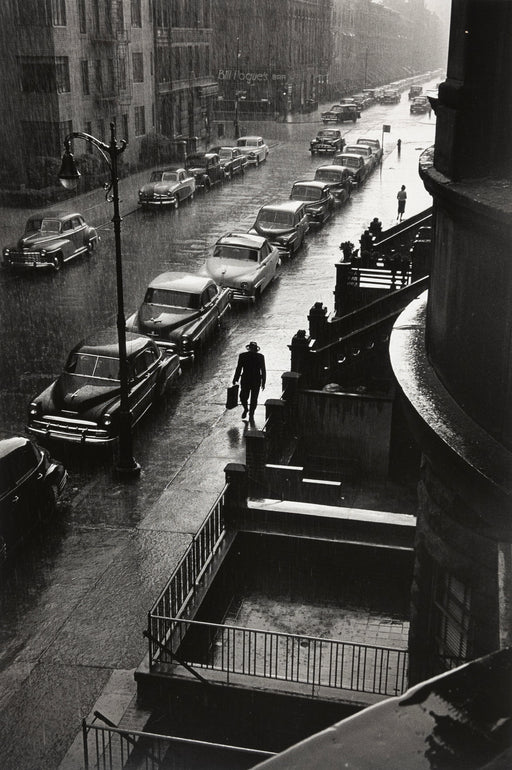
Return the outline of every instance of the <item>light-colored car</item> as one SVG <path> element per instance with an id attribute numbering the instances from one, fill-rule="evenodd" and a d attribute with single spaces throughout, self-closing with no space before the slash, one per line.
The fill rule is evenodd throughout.
<path id="1" fill-rule="evenodd" d="M 239 301 L 255 301 L 276 276 L 280 262 L 280 254 L 278 249 L 262 236 L 248 233 L 228 233 L 219 239 L 215 245 L 212 256 L 208 258 L 202 271 L 211 276 L 218 286 L 230 288 L 232 292 L 232 299 Z"/>
<path id="2" fill-rule="evenodd" d="M 343 148 L 343 152 L 347 153 L 356 154 L 362 155 L 372 170 L 374 169 L 377 164 L 377 158 L 373 151 L 372 146 L 358 143 L 354 144 L 348 144 Z"/>
<path id="3" fill-rule="evenodd" d="M 183 168 L 176 167 L 156 170 L 151 173 L 150 180 L 138 190 L 138 203 L 143 207 L 157 207 L 168 206 L 177 209 L 185 199 L 193 200 L 196 188 L 195 178 Z"/>
<path id="4" fill-rule="evenodd" d="M 230 306 L 230 297 L 231 293 L 229 289 L 219 289 L 213 280 L 206 276 L 176 272 L 165 272 L 152 280 L 147 288 L 144 300 L 138 311 L 128 318 L 126 325 L 128 331 L 148 335 L 164 350 L 178 353 L 181 359 L 193 358 L 217 330 L 221 319 Z"/>
<path id="5" fill-rule="evenodd" d="M 237 146 L 246 157 L 248 162 L 249 163 L 257 166 L 262 162 L 266 160 L 269 153 L 269 148 L 261 136 L 251 136 L 243 136 L 237 139 Z"/>
<path id="6" fill-rule="evenodd" d="M 379 139 L 363 137 L 358 138 L 356 143 L 357 145 L 361 144 L 370 146 L 373 152 L 377 159 L 377 163 L 379 163 L 383 156 L 383 150 Z"/>

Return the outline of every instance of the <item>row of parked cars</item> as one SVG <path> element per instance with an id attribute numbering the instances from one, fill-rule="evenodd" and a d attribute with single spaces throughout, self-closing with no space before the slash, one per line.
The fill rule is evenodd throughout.
<path id="1" fill-rule="evenodd" d="M 207 192 L 215 185 L 231 179 L 238 174 L 244 174 L 248 166 L 258 166 L 268 158 L 269 148 L 261 136 L 243 136 L 238 139 L 235 147 L 215 147 L 204 153 L 195 153 L 187 156 L 184 166 L 174 165 L 153 171 L 148 182 L 138 190 L 138 203 L 143 208 L 168 208 L 178 209 L 183 202 L 193 200 L 197 189 Z M 100 239 L 97 230 L 86 222 L 82 214 L 56 209 L 37 213 L 28 218 L 24 232 L 17 242 L 9 245 L 3 249 L 3 268 L 21 271 L 47 269 L 58 271 L 67 263 L 81 255 L 90 256 L 97 246 Z"/>

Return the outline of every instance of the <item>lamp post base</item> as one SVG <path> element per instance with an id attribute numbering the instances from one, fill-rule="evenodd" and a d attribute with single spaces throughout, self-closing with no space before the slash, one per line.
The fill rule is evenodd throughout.
<path id="1" fill-rule="evenodd" d="M 141 465 L 133 458 L 131 458 L 131 462 L 122 464 L 118 462 L 114 467 L 114 471 L 117 477 L 127 480 L 131 478 L 135 478 L 139 476 L 141 472 Z"/>

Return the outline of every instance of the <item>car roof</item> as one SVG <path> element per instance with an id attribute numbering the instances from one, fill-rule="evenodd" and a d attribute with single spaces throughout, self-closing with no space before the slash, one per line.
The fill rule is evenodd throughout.
<path id="1" fill-rule="evenodd" d="M 293 188 L 297 185 L 306 185 L 312 187 L 323 188 L 327 185 L 323 182 L 318 180 L 298 180 L 293 183 Z"/>
<path id="2" fill-rule="evenodd" d="M 259 139 L 263 140 L 263 137 L 258 135 L 243 135 L 245 136 L 240 136 L 239 139 L 240 140 L 254 139 L 259 140 Z"/>
<path id="3" fill-rule="evenodd" d="M 218 154 L 219 150 L 223 150 L 227 149 L 231 150 L 236 149 L 238 150 L 240 148 L 230 145 L 220 145 L 218 146 L 214 146 L 209 149 L 209 153 Z"/>
<path id="4" fill-rule="evenodd" d="M 168 166 L 164 168 L 159 168 L 155 169 L 150 173 L 164 173 L 170 171 L 182 171 L 186 173 L 186 169 L 183 168 L 183 166 L 175 165 L 171 165 L 173 166 Z"/>
<path id="5" fill-rule="evenodd" d="M 149 288 L 174 289 L 180 291 L 192 293 L 200 293 L 209 285 L 215 282 L 207 276 L 203 276 L 196 274 L 192 274 L 181 272 L 168 271 L 158 275 L 149 283 Z"/>
<path id="6" fill-rule="evenodd" d="M 321 170 L 337 171 L 341 173 L 344 170 L 346 170 L 345 167 L 339 165 L 331 164 L 325 164 L 317 167 L 316 171 Z M 318 181 L 320 180 L 315 180 Z"/>
<path id="7" fill-rule="evenodd" d="M 110 357 L 118 357 L 118 339 L 117 328 L 109 328 L 100 331 L 83 340 L 74 347 L 72 352 L 79 352 Z M 155 344 L 148 337 L 130 332 L 126 332 L 126 345 L 128 357 L 132 357 L 149 345 L 147 343 Z"/>
<path id="8" fill-rule="evenodd" d="M 221 237 L 217 242 L 217 244 L 230 243 L 241 246 L 244 246 L 252 248 L 261 248 L 266 240 L 264 237 L 246 233 L 228 233 Z"/>
<path id="9" fill-rule="evenodd" d="M 376 138 L 371 138 L 361 137 L 357 139 L 356 144 L 368 144 L 378 142 L 380 143 L 380 140 Z"/>
<path id="10" fill-rule="evenodd" d="M 187 159 L 196 158 L 208 158 L 213 157 L 217 155 L 218 154 L 213 152 L 209 151 L 207 152 L 196 152 L 192 153 L 187 156 Z"/>
<path id="11" fill-rule="evenodd" d="M 336 154 L 336 157 L 340 157 L 344 156 L 353 157 L 363 158 L 364 161 L 364 156 L 356 153 L 352 153 L 343 151 L 341 152 Z"/>
<path id="12" fill-rule="evenodd" d="M 0 440 L 0 459 L 2 459 L 21 447 L 32 443 L 27 437 L 16 436 L 5 439 Z"/>
<path id="13" fill-rule="evenodd" d="M 293 213 L 304 204 L 300 201 L 287 201 L 273 204 L 267 204 L 261 207 L 260 211 L 265 210 L 275 210 L 292 212 Z"/>

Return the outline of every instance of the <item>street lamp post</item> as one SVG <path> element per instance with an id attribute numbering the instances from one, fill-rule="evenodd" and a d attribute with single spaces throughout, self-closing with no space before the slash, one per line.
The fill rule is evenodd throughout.
<path id="1" fill-rule="evenodd" d="M 128 142 L 123 139 L 118 145 L 115 133 L 115 125 L 112 121 L 110 125 L 110 144 L 106 144 L 89 134 L 82 132 L 73 132 L 67 135 L 64 140 L 65 149 L 58 177 L 62 185 L 67 189 L 76 188 L 80 174 L 75 164 L 71 149 L 71 141 L 76 138 L 83 139 L 98 149 L 109 167 L 111 178 L 105 185 L 106 199 L 113 203 L 114 214 L 112 220 L 114 227 L 117 294 L 117 327 L 119 355 L 120 401 L 119 424 L 119 443 L 116 470 L 122 477 L 131 477 L 139 474 L 141 469 L 140 464 L 133 458 L 131 417 L 129 403 L 129 374 L 127 362 L 126 336 L 123 289 L 121 243 L 121 218 L 119 208 L 118 173 L 118 158 L 126 148 Z"/>
<path id="2" fill-rule="evenodd" d="M 235 81 L 235 93 L 234 116 L 234 133 L 235 139 L 238 139 L 240 135 L 239 116 L 239 92 L 238 88 L 239 84 L 239 62 L 241 53 L 240 52 L 240 46 L 239 37 L 236 38 L 237 45 Z"/>

